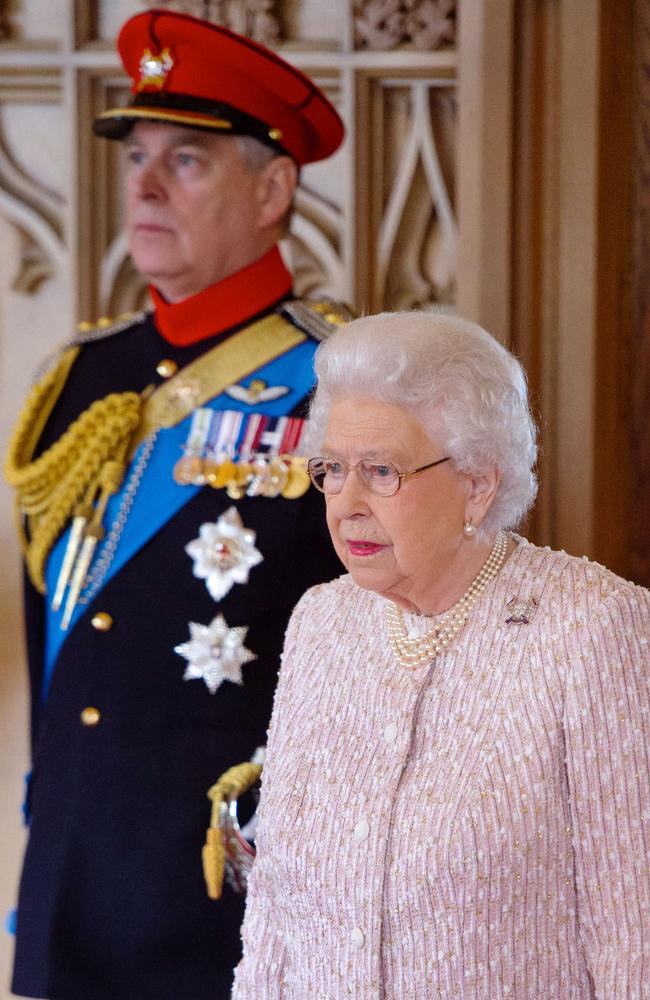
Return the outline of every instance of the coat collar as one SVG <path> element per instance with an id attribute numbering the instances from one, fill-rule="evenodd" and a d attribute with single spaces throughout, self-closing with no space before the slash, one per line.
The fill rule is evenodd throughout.
<path id="1" fill-rule="evenodd" d="M 177 303 L 168 303 L 152 285 L 149 289 L 155 310 L 154 315 L 156 325 L 162 336 L 171 344 L 178 347 L 184 347 L 221 333 L 248 320 L 267 309 L 288 295 L 292 286 L 292 278 L 283 261 L 279 249 L 275 246 L 257 261 L 197 294 Z"/>

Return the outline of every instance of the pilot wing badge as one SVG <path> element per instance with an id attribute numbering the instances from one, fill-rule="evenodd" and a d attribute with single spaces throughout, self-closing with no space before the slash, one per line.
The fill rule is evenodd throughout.
<path id="1" fill-rule="evenodd" d="M 262 379 L 252 379 L 248 386 L 237 384 L 228 387 L 225 391 L 231 398 L 248 405 L 253 406 L 281 398 L 290 392 L 290 387 L 282 385 L 270 386 Z"/>

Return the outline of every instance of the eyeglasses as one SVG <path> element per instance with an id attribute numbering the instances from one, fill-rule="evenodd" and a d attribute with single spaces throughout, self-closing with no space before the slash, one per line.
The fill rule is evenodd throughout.
<path id="1" fill-rule="evenodd" d="M 317 457 L 309 459 L 307 469 L 312 482 L 318 490 L 328 495 L 335 495 L 341 492 L 349 474 L 353 470 L 364 487 L 373 494 L 386 497 L 392 496 L 399 490 L 402 480 L 450 460 L 448 456 L 408 472 L 400 472 L 392 462 L 381 462 L 368 459 L 362 460 L 352 466 L 338 460 L 326 457 Z"/>

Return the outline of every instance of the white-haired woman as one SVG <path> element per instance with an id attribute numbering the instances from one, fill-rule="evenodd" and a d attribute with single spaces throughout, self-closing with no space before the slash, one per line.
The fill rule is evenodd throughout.
<path id="1" fill-rule="evenodd" d="M 525 378 L 517 361 L 481 328 L 440 314 L 410 313 L 363 318 L 338 331 L 319 351 L 318 386 L 312 409 L 312 480 L 326 495 L 328 529 L 348 575 L 306 593 L 289 623 L 263 782 L 257 857 L 251 878 L 244 930 L 245 953 L 235 981 L 235 1000 L 424 1000 L 430 998 L 480 1000 L 638 1000 L 650 997 L 649 593 L 586 560 L 536 547 L 511 533 L 535 497 L 535 432 L 528 408 Z"/>

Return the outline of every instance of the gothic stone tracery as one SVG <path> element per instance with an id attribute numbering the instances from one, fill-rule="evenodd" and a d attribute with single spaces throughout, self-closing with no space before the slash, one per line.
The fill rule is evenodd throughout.
<path id="1" fill-rule="evenodd" d="M 455 39 L 455 0 L 357 0 L 355 7 L 355 44 L 357 48 L 367 48 L 377 50 L 388 50 L 406 44 L 418 50 L 434 50 L 453 43 Z"/>
<path id="2" fill-rule="evenodd" d="M 280 29 L 278 19 L 275 14 L 276 0 L 145 0 L 149 7 L 166 8 L 200 17 L 245 35 L 268 46 L 276 45 L 280 40 Z"/>

